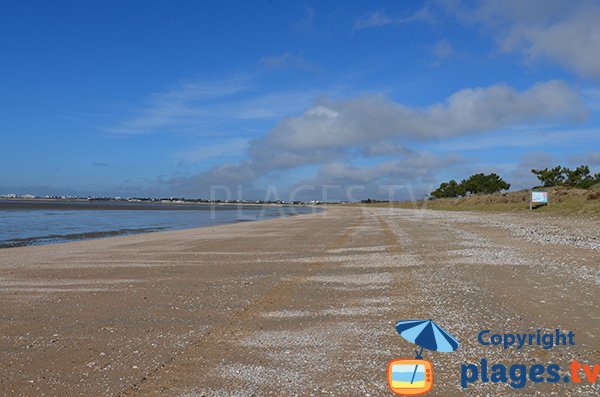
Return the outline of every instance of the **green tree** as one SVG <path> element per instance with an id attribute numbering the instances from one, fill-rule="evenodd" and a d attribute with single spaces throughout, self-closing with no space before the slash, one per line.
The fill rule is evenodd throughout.
<path id="1" fill-rule="evenodd" d="M 431 192 L 431 196 L 437 198 L 456 197 L 465 195 L 465 192 L 461 185 L 454 180 L 450 180 L 449 182 L 445 182 L 441 184 L 435 191 Z"/>
<path id="2" fill-rule="evenodd" d="M 566 186 L 573 187 L 587 188 L 594 184 L 594 178 L 591 176 L 589 167 L 586 165 L 582 165 L 571 171 L 569 168 L 563 168 L 563 172 L 566 178 L 565 183 Z"/>
<path id="3" fill-rule="evenodd" d="M 473 194 L 481 193 L 486 194 L 496 193 L 510 188 L 510 184 L 504 181 L 501 177 L 494 173 L 486 175 L 482 173 L 473 175 L 459 183 L 454 180 L 442 183 L 435 191 L 431 192 L 431 196 L 436 198 L 455 197 L 464 196 L 468 193 Z"/>
<path id="4" fill-rule="evenodd" d="M 564 168 L 560 166 L 557 166 L 551 169 L 546 168 L 544 169 L 531 169 L 531 173 L 535 174 L 538 179 L 543 185 L 544 187 L 559 186 L 563 186 L 565 181 Z"/>
<path id="5" fill-rule="evenodd" d="M 506 182 L 497 174 L 493 173 L 486 175 L 482 173 L 478 173 L 470 176 L 468 179 L 462 181 L 460 185 L 461 185 L 465 192 L 473 194 L 483 193 L 484 194 L 493 194 L 510 188 L 510 184 Z"/>
<path id="6" fill-rule="evenodd" d="M 557 166 L 550 169 L 533 169 L 531 170 L 545 187 L 558 186 L 574 187 L 586 189 L 600 182 L 600 173 L 593 174 L 592 176 L 588 165 L 582 165 L 572 170 L 566 167 Z"/>

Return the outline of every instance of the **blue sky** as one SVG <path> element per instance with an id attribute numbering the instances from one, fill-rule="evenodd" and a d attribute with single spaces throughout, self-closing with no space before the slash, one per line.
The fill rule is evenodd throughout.
<path id="1" fill-rule="evenodd" d="M 13 193 L 141 196 L 209 197 L 211 186 L 222 195 L 229 190 L 235 199 L 240 188 L 244 198 L 346 198 L 387 197 L 391 185 L 400 185 L 393 198 L 419 197 L 447 178 L 461 179 L 475 172 L 497 172 L 517 189 L 535 184 L 529 168 L 587 163 L 596 171 L 600 168 L 600 3 L 591 1 L 360 1 L 269 1 L 7 1 L 0 6 L 0 86 L 3 94 L 0 98 L 0 194 Z"/>

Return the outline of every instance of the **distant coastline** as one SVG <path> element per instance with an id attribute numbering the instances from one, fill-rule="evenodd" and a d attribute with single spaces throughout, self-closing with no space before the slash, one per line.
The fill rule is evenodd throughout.
<path id="1" fill-rule="evenodd" d="M 219 202 L 167 201 L 143 201 L 109 200 L 67 199 L 40 199 L 36 198 L 28 199 L 19 198 L 15 199 L 9 198 L 2 198 L 0 201 L 0 210 L 34 210 L 38 209 L 67 210 L 180 210 L 210 211 L 213 208 L 217 207 L 221 210 L 228 209 L 256 209 L 257 206 L 270 207 L 276 206 L 283 207 L 306 207 L 310 204 L 276 203 Z"/>

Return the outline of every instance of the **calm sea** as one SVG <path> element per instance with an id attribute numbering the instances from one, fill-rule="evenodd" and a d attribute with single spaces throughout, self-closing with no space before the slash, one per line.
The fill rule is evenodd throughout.
<path id="1" fill-rule="evenodd" d="M 111 202 L 64 202 L 1 200 L 0 205 L 0 248 L 30 245 L 37 245 L 129 234 L 200 227 L 296 215 L 318 211 L 316 208 L 293 206 L 288 207 L 278 206 L 252 206 L 192 204 L 154 204 Z"/>

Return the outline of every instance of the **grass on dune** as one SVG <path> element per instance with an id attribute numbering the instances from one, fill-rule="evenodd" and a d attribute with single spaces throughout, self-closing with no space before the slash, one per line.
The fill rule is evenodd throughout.
<path id="1" fill-rule="evenodd" d="M 490 194 L 481 194 L 458 198 L 449 198 L 387 203 L 387 202 L 360 204 L 365 206 L 422 209 L 468 211 L 485 211 L 512 212 L 529 211 L 529 202 L 531 194 L 531 189 L 517 192 Z M 532 212 L 562 215 L 578 214 L 583 215 L 600 215 L 600 189 L 572 189 L 559 187 L 546 189 L 549 193 L 549 205 L 536 207 Z"/>

